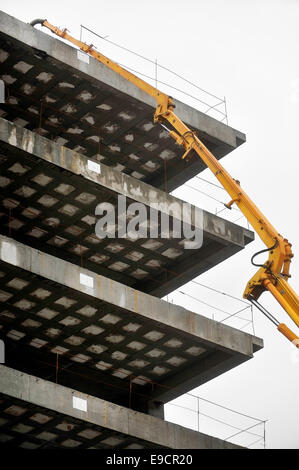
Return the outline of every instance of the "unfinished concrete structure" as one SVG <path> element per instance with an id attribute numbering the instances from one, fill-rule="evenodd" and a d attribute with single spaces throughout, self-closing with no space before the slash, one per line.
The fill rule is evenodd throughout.
<path id="1" fill-rule="evenodd" d="M 43 447 L 52 448 L 70 448 L 115 449 L 119 448 L 132 449 L 156 448 L 165 449 L 238 449 L 236 445 L 182 427 L 108 402 L 9 368 L 4 366 L 0 366 L 2 384 L 0 398 L 0 417 L 2 428 L 2 440 L 8 448 L 18 446 L 25 449 L 34 449 Z"/>
<path id="2" fill-rule="evenodd" d="M 1 178 L 0 182 L 2 207 L 6 208 L 6 212 L 0 213 L 3 233 L 7 233 L 9 224 L 17 239 L 24 241 L 29 245 L 58 256 L 80 265 L 80 257 L 84 255 L 84 266 L 92 270 L 129 285 L 133 285 L 140 290 L 160 296 L 164 295 L 243 248 L 253 237 L 252 232 L 193 206 L 190 207 L 193 225 L 198 220 L 204 230 L 202 250 L 184 250 L 184 238 L 168 238 L 132 240 L 125 238 L 115 240 L 110 238 L 100 240 L 95 234 L 95 208 L 100 201 L 107 201 L 117 208 L 117 196 L 121 194 L 126 196 L 128 204 L 132 202 L 141 202 L 149 209 L 159 203 L 164 213 L 172 216 L 171 208 L 176 208 L 175 218 L 184 222 L 183 202 L 164 192 L 123 173 L 101 164 L 99 174 L 89 169 L 88 160 L 83 156 L 48 140 L 34 133 L 0 118 L 0 138 L 3 151 L 1 157 Z M 7 210 L 14 216 L 10 223 L 7 217 Z"/>
<path id="3" fill-rule="evenodd" d="M 6 103 L 0 106 L 0 219 L 0 294 L 1 310 L 0 333 L 6 347 L 6 366 L 1 366 L 0 393 L 0 443 L 11 446 L 36 447 L 111 447 L 228 448 L 228 443 L 163 422 L 163 404 L 251 358 L 263 346 L 260 339 L 158 299 L 242 249 L 254 238 L 252 232 L 191 205 L 192 227 L 199 221 L 203 234 L 202 248 L 195 250 L 184 250 L 184 237 L 134 240 L 127 238 L 100 240 L 95 234 L 95 208 L 99 201 L 107 201 L 116 206 L 118 194 L 126 196 L 128 202 L 142 202 L 148 210 L 159 200 L 162 212 L 184 223 L 184 211 L 171 212 L 171 206 L 181 209 L 183 202 L 167 193 L 204 169 L 203 164 L 195 158 L 187 163 L 179 158 L 181 151 L 152 120 L 155 105 L 148 96 L 91 58 L 87 62 L 77 50 L 1 12 L 0 17 L 0 47 L 1 77 L 6 85 Z M 177 113 L 196 131 L 219 159 L 246 140 L 243 134 L 177 101 Z M 75 395 L 88 401 L 88 411 L 76 411 L 70 400 Z M 48 420 L 33 421 L 29 414 L 52 416 L 56 431 Z M 103 408 L 108 415 L 103 426 Z M 71 427 L 63 425 L 66 415 Z"/>

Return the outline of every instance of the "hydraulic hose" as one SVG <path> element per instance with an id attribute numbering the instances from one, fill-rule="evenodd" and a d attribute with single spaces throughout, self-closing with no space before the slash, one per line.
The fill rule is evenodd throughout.
<path id="1" fill-rule="evenodd" d="M 47 20 L 45 19 L 36 19 L 29 23 L 31 24 L 30 25 L 33 27 L 37 25 L 38 24 L 44 25 L 42 24 Z"/>

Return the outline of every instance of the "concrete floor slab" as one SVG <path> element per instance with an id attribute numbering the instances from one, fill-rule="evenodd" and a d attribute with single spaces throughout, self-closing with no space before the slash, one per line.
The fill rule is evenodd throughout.
<path id="1" fill-rule="evenodd" d="M 1 232 L 29 245 L 85 267 L 93 271 L 141 290 L 162 297 L 240 250 L 254 238 L 254 234 L 248 230 L 189 204 L 191 219 L 188 219 L 188 211 L 184 212 L 184 202 L 132 177 L 102 164 L 97 171 L 90 170 L 90 161 L 80 154 L 57 144 L 35 133 L 0 118 L 0 141 L 1 155 L 0 202 Z M 99 202 L 108 202 L 117 208 L 119 195 L 125 196 L 128 204 L 136 202 L 142 202 L 146 208 L 148 220 L 152 211 L 159 203 L 160 211 L 158 223 L 160 233 L 162 215 L 170 215 L 170 229 L 176 219 L 182 227 L 191 220 L 193 229 L 197 228 L 203 232 L 203 243 L 200 249 L 184 249 L 185 239 L 183 235 L 179 238 L 164 238 L 160 235 L 158 239 L 142 238 L 136 240 L 128 238 L 106 238 L 101 240 L 95 236 L 95 208 Z M 117 224 L 112 228 L 119 235 Z M 127 214 L 126 224 L 131 219 Z"/>
<path id="2" fill-rule="evenodd" d="M 37 250 L 33 249 L 6 237 L 0 236 L 0 291 L 1 325 L 0 333 L 6 344 L 6 365 L 54 381 L 58 374 L 60 383 L 123 405 L 130 403 L 133 408 L 148 412 L 154 402 L 165 403 L 223 373 L 251 358 L 263 345 L 262 340 L 258 338 L 133 289 Z"/>
<path id="3" fill-rule="evenodd" d="M 206 167 L 194 153 L 188 163 L 180 158 L 183 152 L 159 124 L 153 124 L 153 118 L 155 103 L 151 97 L 92 58 L 87 62 L 81 60 L 77 50 L 58 39 L 36 29 L 0 11 L 0 51 L 1 71 L 0 76 L 6 84 L 7 100 L 6 104 L 0 105 L 0 115 L 28 129 L 40 132 L 48 138 L 95 159 L 101 154 L 104 163 L 156 187 L 165 188 L 165 179 L 167 179 L 167 190 L 171 191 L 204 169 Z M 221 158 L 233 150 L 245 141 L 244 134 L 175 99 L 177 115 L 198 132 L 199 136 L 217 158 Z"/>
<path id="4" fill-rule="evenodd" d="M 186 235 L 179 238 L 151 237 L 135 240 L 131 237 L 101 240 L 95 236 L 95 208 L 99 202 L 109 202 L 116 208 L 118 195 L 126 196 L 128 204 L 142 201 L 149 216 L 158 200 L 160 215 L 157 224 L 160 229 L 162 218 L 170 215 L 171 225 L 189 223 L 181 201 L 166 194 L 206 168 L 195 154 L 187 162 L 179 158 L 183 153 L 159 125 L 152 122 L 155 104 L 153 99 L 104 66 L 61 41 L 31 27 L 0 11 L 0 77 L 5 83 L 6 100 L 0 107 L 0 334 L 5 342 L 6 366 L 0 366 L 0 446 L 31 448 L 51 447 L 72 448 L 236 448 L 225 442 L 163 421 L 163 404 L 252 358 L 254 353 L 263 347 L 262 340 L 160 300 L 166 294 L 240 250 L 253 239 L 254 233 L 190 205 L 192 228 L 202 229 L 204 244 L 197 250 L 185 250 Z M 245 135 L 176 100 L 177 115 L 194 130 L 219 160 L 245 141 Z M 119 234 L 116 222 L 112 228 Z"/>
<path id="5" fill-rule="evenodd" d="M 0 447 L 11 448 L 37 449 L 46 448 L 109 449 L 113 451 L 120 449 L 166 448 L 175 449 L 236 449 L 240 447 L 228 442 L 149 416 L 79 392 L 12 369 L 0 364 Z M 78 398 L 81 410 L 76 407 Z"/>

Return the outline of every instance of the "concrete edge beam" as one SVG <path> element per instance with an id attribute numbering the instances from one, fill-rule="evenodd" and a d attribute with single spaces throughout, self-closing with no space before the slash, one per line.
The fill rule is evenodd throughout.
<path id="1" fill-rule="evenodd" d="M 78 50 L 63 42 L 9 15 L 0 10 L 0 30 L 4 33 L 32 47 L 45 52 L 50 56 L 57 60 L 82 72 L 92 79 L 98 82 L 100 76 L 102 82 L 114 88 L 118 91 L 126 94 L 152 107 L 154 112 L 156 105 L 156 101 L 149 95 L 108 68 L 91 57 L 89 59 L 89 64 L 79 59 Z M 175 100 L 177 114 L 183 121 L 196 128 L 232 147 L 235 148 L 246 140 L 245 134 L 177 100 Z"/>
<path id="2" fill-rule="evenodd" d="M 121 309 L 125 309 L 148 319 L 153 320 L 194 336 L 201 340 L 206 344 L 223 350 L 232 354 L 239 354 L 248 358 L 252 357 L 254 352 L 264 347 L 262 339 L 210 319 L 147 294 L 141 292 L 63 260 L 29 247 L 12 239 L 0 235 L 0 259 L 5 262 L 16 266 L 86 294 L 104 301 Z M 88 277 L 88 287 L 85 283 L 86 278 L 82 282 L 82 274 Z"/>
<path id="3" fill-rule="evenodd" d="M 86 157 L 72 150 L 55 143 L 50 140 L 1 118 L 0 119 L 0 140 L 5 143 L 48 162 L 60 167 L 117 193 L 156 209 L 158 202 L 158 207 L 161 212 L 173 216 L 177 219 L 187 223 L 191 222 L 194 226 L 215 237 L 242 247 L 254 238 L 253 232 L 188 203 L 188 210 L 185 202 L 130 176 L 102 164 L 97 163 L 97 171 L 90 169 L 90 161 Z"/>
<path id="4" fill-rule="evenodd" d="M 1 377 L 0 392 L 4 394 L 59 413 L 121 433 L 153 443 L 153 447 L 157 445 L 175 449 L 236 449 L 241 447 L 208 435 L 188 429 L 183 427 L 112 403 L 74 390 L 1 365 L 0 370 Z M 73 397 L 77 397 L 86 402 L 86 412 L 73 407 Z"/>

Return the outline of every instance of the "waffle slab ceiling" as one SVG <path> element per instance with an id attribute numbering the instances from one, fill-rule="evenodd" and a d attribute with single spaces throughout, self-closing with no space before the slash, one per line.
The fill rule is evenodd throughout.
<path id="1" fill-rule="evenodd" d="M 105 449 L 113 451 L 120 449 L 136 450 L 146 448 L 169 449 L 236 449 L 241 447 L 230 443 L 139 412 L 134 411 L 60 385 L 0 365 L 1 380 L 0 385 L 0 447 L 7 449 L 19 448 L 26 449 L 43 449 L 47 448 L 74 449 Z"/>
<path id="2" fill-rule="evenodd" d="M 156 104 L 154 99 L 120 76 L 97 61 L 53 36 L 32 27 L 0 11 L 0 60 L 1 68 L 0 77 L 6 82 L 8 97 L 6 104 L 0 106 L 1 116 L 28 129 L 41 132 L 44 136 L 96 160 L 100 155 L 103 163 L 159 188 L 165 188 L 164 181 L 167 177 L 167 191 L 174 190 L 206 167 L 194 153 L 189 163 L 181 160 L 183 151 L 160 125 L 152 123 Z M 244 134 L 205 114 L 175 99 L 177 115 L 193 129 L 219 160 L 245 141 Z"/>
<path id="3" fill-rule="evenodd" d="M 130 402 L 136 409 L 147 411 L 157 403 L 165 403 L 252 358 L 254 353 L 263 347 L 263 341 L 256 337 L 131 288 L 75 265 L 24 245 L 1 235 L 0 239 L 1 307 L 1 334 L 6 346 L 6 365 L 53 381 L 57 380 L 57 360 L 59 360 L 59 383 L 105 398 L 125 406 Z"/>
<path id="4" fill-rule="evenodd" d="M 0 118 L 0 233 L 8 235 L 28 245 L 59 257 L 142 291 L 162 297 L 241 250 L 254 238 L 253 232 L 194 206 L 190 205 L 190 218 L 184 210 L 184 202 L 156 188 L 101 163 L 97 172 L 90 169 L 90 163 L 95 163 L 78 153 L 37 134 Z M 180 238 L 162 237 L 151 239 L 148 231 L 148 238 L 132 239 L 128 237 L 118 238 L 117 218 L 112 228 L 116 238 L 99 239 L 95 233 L 95 209 L 100 202 L 107 202 L 113 205 L 117 214 L 118 195 L 125 196 L 127 203 L 143 203 L 149 220 L 151 210 L 160 207 L 158 222 L 160 232 L 162 215 L 170 215 L 170 228 L 178 220 L 181 226 L 190 222 L 193 227 L 201 230 L 203 243 L 199 249 L 186 249 L 183 229 Z M 126 223 L 131 219 L 128 213 Z"/>

